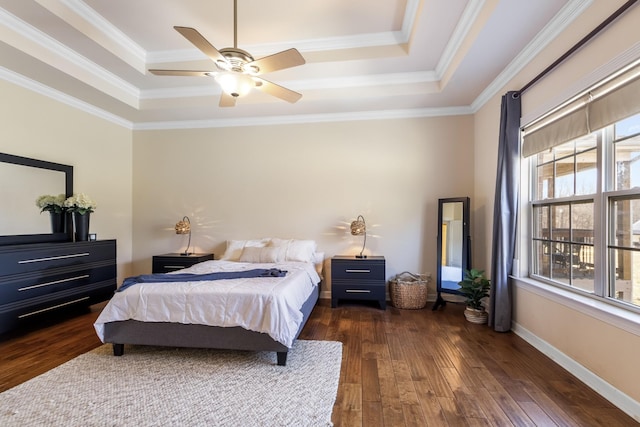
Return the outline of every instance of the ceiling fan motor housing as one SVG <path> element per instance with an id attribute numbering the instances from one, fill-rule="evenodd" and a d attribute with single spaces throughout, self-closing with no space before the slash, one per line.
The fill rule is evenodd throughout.
<path id="1" fill-rule="evenodd" d="M 219 59 L 216 63 L 220 68 L 226 71 L 243 72 L 253 74 L 257 74 L 260 68 L 254 65 L 244 68 L 245 65 L 254 61 L 254 58 L 247 52 L 241 49 L 235 48 L 225 48 L 220 50 L 220 53 L 227 59 L 228 63 L 225 63 Z"/>

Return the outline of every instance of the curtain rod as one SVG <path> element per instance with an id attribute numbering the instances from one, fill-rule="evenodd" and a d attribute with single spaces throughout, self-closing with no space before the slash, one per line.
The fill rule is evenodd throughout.
<path id="1" fill-rule="evenodd" d="M 592 38 L 616 19 L 637 2 L 637 0 L 629 0 L 618 9 L 597 27 L 583 38 L 549 66 L 519 90 L 517 94 L 521 95 L 528 89 L 536 83 L 561 63 L 578 50 Z"/>

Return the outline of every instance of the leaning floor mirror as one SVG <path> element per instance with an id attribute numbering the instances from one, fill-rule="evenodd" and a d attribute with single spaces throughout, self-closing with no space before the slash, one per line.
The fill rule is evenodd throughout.
<path id="1" fill-rule="evenodd" d="M 441 293 L 459 294 L 459 282 L 463 279 L 464 271 L 469 269 L 471 264 L 470 227 L 470 200 L 467 196 L 458 198 L 452 198 L 438 199 L 438 216 L 437 257 L 437 298 L 432 310 L 445 305 L 446 302 Z"/>

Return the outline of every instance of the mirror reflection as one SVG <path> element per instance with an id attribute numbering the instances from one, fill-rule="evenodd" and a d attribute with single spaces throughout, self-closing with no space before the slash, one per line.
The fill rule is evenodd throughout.
<path id="1" fill-rule="evenodd" d="M 50 217 L 47 211 L 41 214 L 35 202 L 38 197 L 45 194 L 57 195 L 65 192 L 65 176 L 63 172 L 0 162 L 0 182 L 4 183 L 0 195 L 3 201 L 3 206 L 0 210 L 0 235 L 40 234 L 51 233 Z"/>
<path id="2" fill-rule="evenodd" d="M 464 277 L 464 271 L 470 268 L 470 231 L 469 227 L 470 219 L 470 199 L 468 197 L 456 198 L 438 199 L 438 230 L 437 253 L 437 298 L 433 310 L 446 303 L 441 294 L 444 293 L 459 294 L 459 283 Z"/>
<path id="3" fill-rule="evenodd" d="M 463 202 L 452 202 L 450 203 L 444 203 L 442 207 L 441 237 L 442 241 L 442 252 L 441 269 L 442 273 L 441 288 L 456 290 L 460 288 L 458 284 L 463 278 Z"/>

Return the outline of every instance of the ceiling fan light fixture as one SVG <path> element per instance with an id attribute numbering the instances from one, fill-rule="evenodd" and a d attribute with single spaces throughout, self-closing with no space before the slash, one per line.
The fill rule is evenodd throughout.
<path id="1" fill-rule="evenodd" d="M 252 78 L 248 75 L 235 72 L 223 72 L 217 74 L 215 78 L 218 83 L 224 92 L 236 98 L 247 94 L 255 84 Z"/>

